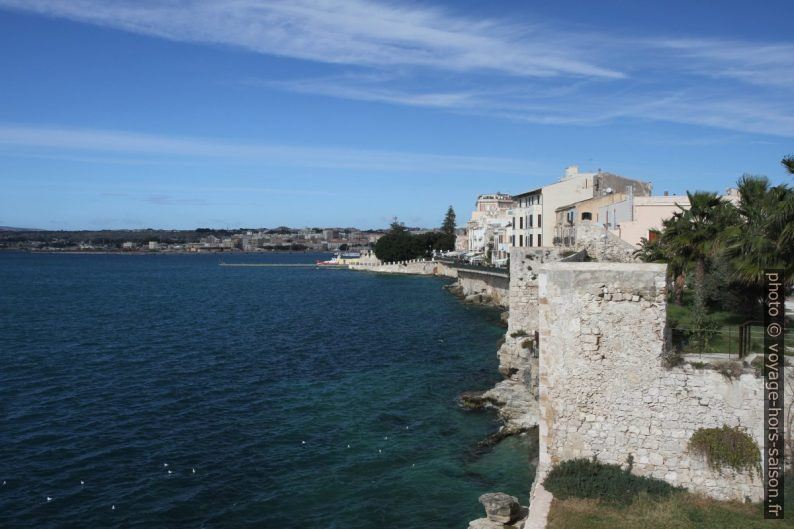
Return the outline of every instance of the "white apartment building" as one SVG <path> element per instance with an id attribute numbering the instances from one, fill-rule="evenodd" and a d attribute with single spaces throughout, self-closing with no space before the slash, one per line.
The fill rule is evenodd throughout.
<path id="1" fill-rule="evenodd" d="M 472 254 L 486 254 L 490 249 L 493 261 L 501 261 L 506 259 L 509 252 L 509 237 L 508 232 L 510 228 L 511 218 L 508 213 L 514 205 L 512 196 L 500 193 L 486 194 L 478 196 L 475 208 L 466 226 L 466 235 L 467 251 Z"/>
<path id="2" fill-rule="evenodd" d="M 630 187 L 635 196 L 646 196 L 651 194 L 652 186 L 650 182 L 644 182 L 627 178 L 599 170 L 595 172 L 579 172 L 578 166 L 569 166 L 562 177 L 557 182 L 513 196 L 516 205 L 509 213 L 511 217 L 509 239 L 511 246 L 532 247 L 552 246 L 555 233 L 556 210 L 563 206 L 595 197 L 611 194 Z"/>

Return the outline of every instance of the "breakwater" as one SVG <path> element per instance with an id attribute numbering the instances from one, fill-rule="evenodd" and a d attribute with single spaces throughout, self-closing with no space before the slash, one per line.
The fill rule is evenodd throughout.
<path id="1" fill-rule="evenodd" d="M 453 278 L 457 280 L 449 288 L 450 292 L 462 298 L 467 302 L 492 305 L 507 308 L 508 304 L 509 280 L 509 270 L 482 266 L 474 266 L 449 260 L 418 260 L 418 259 L 391 263 L 367 262 L 348 265 L 351 270 L 365 271 L 375 273 L 392 274 L 428 275 Z"/>

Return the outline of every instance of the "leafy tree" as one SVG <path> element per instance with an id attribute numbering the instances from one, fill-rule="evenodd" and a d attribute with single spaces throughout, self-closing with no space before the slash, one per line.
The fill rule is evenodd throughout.
<path id="1" fill-rule="evenodd" d="M 687 331 L 689 337 L 696 347 L 697 352 L 701 354 L 705 352 L 713 339 L 718 332 L 720 326 L 714 317 L 708 314 L 705 307 L 696 304 L 692 316 L 692 328 Z"/>
<path id="2" fill-rule="evenodd" d="M 407 260 L 416 258 L 419 254 L 416 242 L 402 223 L 399 223 L 396 218 L 392 223 L 388 232 L 375 243 L 375 253 L 378 259 L 385 262 L 390 262 Z"/>
<path id="3" fill-rule="evenodd" d="M 445 234 L 454 236 L 456 227 L 456 215 L 454 211 L 452 206 L 450 205 L 446 213 L 441 227 L 441 231 Z"/>
<path id="4" fill-rule="evenodd" d="M 451 205 L 450 205 L 445 215 L 441 228 L 441 236 L 435 241 L 434 249 L 440 251 L 450 251 L 455 249 L 455 243 L 456 215 Z"/>

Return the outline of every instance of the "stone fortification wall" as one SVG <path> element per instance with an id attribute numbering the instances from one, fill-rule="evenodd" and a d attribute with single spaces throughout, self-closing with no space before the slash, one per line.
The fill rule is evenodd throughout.
<path id="1" fill-rule="evenodd" d="M 486 267 L 469 269 L 450 266 L 440 261 L 413 260 L 395 263 L 388 263 L 372 262 L 348 265 L 351 270 L 368 271 L 380 273 L 430 275 L 456 278 L 457 280 L 450 290 L 470 302 L 496 305 L 506 307 L 508 303 L 509 278 L 501 272 L 496 272 Z"/>
<path id="2" fill-rule="evenodd" d="M 535 333 L 538 329 L 537 310 L 537 270 L 542 263 L 561 259 L 557 248 L 525 248 L 520 247 L 510 249 L 510 280 L 506 303 L 509 308 L 508 327 L 504 343 L 498 353 L 500 364 L 499 369 L 503 376 L 515 376 L 523 381 L 534 395 L 537 387 L 537 355 L 533 344 Z"/>
<path id="3" fill-rule="evenodd" d="M 761 500 L 764 492 L 758 472 L 717 471 L 710 468 L 703 457 L 688 450 L 689 439 L 698 428 L 740 425 L 762 446 L 763 382 L 749 372 L 732 381 L 713 370 L 694 370 L 689 366 L 666 369 L 660 360 L 667 347 L 665 288 L 665 265 L 602 263 L 554 263 L 540 268 L 537 279 L 539 335 L 540 477 L 551 465 L 567 459 L 596 456 L 600 462 L 625 465 L 630 454 L 633 458 L 632 472 L 659 478 L 718 499 Z"/>
<path id="4" fill-rule="evenodd" d="M 417 275 L 434 275 L 457 278 L 457 270 L 453 269 L 438 261 L 414 260 L 391 263 L 383 262 L 365 262 L 349 265 L 350 270 L 356 270 L 371 271 L 381 273 L 416 274 Z"/>
<path id="5" fill-rule="evenodd" d="M 635 262 L 633 254 L 637 247 L 621 239 L 607 230 L 601 224 L 593 224 L 589 221 L 584 221 L 576 226 L 575 243 L 574 248 L 576 251 L 585 250 L 590 258 L 597 261 L 624 262 Z"/>
<path id="6" fill-rule="evenodd" d="M 486 300 L 491 304 L 503 307 L 508 306 L 508 298 L 509 278 L 504 276 L 486 274 L 464 269 L 457 269 L 457 284 L 462 290 L 462 295 L 466 297 L 479 295 L 482 298 L 480 302 Z"/>

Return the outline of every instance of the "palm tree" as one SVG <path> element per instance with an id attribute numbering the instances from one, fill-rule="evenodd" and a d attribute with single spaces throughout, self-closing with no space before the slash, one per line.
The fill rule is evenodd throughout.
<path id="1" fill-rule="evenodd" d="M 662 263 L 667 261 L 664 249 L 660 243 L 661 232 L 657 230 L 650 230 L 655 232 L 655 236 L 652 240 L 642 237 L 639 244 L 639 248 L 633 252 L 633 256 L 644 262 L 653 263 Z"/>
<path id="2" fill-rule="evenodd" d="M 716 193 L 708 192 L 687 193 L 690 205 L 688 209 L 678 205 L 682 212 L 677 212 L 666 226 L 664 238 L 671 254 L 680 260 L 678 264 L 693 263 L 695 270 L 695 307 L 702 310 L 705 305 L 705 277 L 709 259 L 717 254 L 721 241 L 720 236 L 727 226 L 735 222 L 735 208 L 728 202 L 721 199 Z M 686 270 L 684 265 L 680 271 Z"/>
<path id="3" fill-rule="evenodd" d="M 673 293 L 673 300 L 677 305 L 682 305 L 683 292 L 688 264 L 688 257 L 685 248 L 676 248 L 669 243 L 680 222 L 681 212 L 675 212 L 672 218 L 663 220 L 663 231 L 653 230 L 656 235 L 652 240 L 641 238 L 639 249 L 635 250 L 633 255 L 644 262 L 661 263 L 667 263 L 667 282 Z"/>
<path id="4" fill-rule="evenodd" d="M 673 299 L 678 306 L 683 304 L 683 294 L 687 272 L 690 267 L 692 258 L 691 248 L 683 243 L 688 229 L 688 220 L 684 217 L 685 209 L 678 205 L 681 211 L 675 212 L 670 218 L 663 221 L 663 229 L 661 243 L 668 265 L 668 281 L 672 283 Z"/>
<path id="5" fill-rule="evenodd" d="M 794 174 L 794 156 L 785 156 L 781 162 L 790 174 Z"/>
<path id="6" fill-rule="evenodd" d="M 725 245 L 725 254 L 730 260 L 732 275 L 735 282 L 752 290 L 758 298 L 763 297 L 764 279 L 764 271 L 771 269 L 782 269 L 784 273 L 783 281 L 787 286 L 794 284 L 794 190 L 785 185 L 770 187 L 768 180 L 761 177 L 743 176 L 737 184 L 740 195 L 740 201 L 737 209 L 741 222 L 727 230 L 724 237 Z"/>

